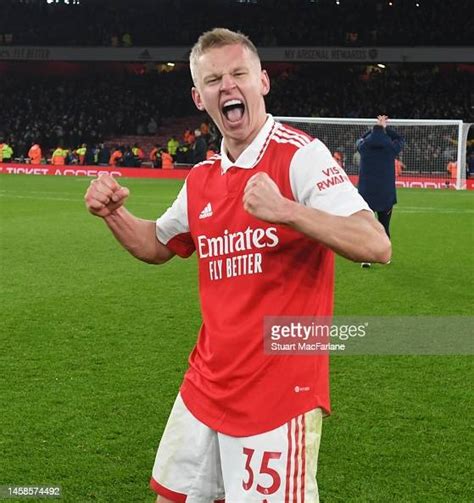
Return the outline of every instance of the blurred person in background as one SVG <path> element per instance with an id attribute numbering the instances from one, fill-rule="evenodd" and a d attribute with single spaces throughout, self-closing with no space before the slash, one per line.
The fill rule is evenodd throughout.
<path id="1" fill-rule="evenodd" d="M 191 129 L 188 128 L 184 131 L 183 136 L 183 140 L 185 144 L 189 146 L 193 144 L 195 140 L 195 138 L 194 134 Z"/>
<path id="2" fill-rule="evenodd" d="M 200 131 L 202 136 L 206 142 L 208 144 L 210 140 L 210 133 L 209 124 L 206 122 L 204 121 L 200 124 L 199 129 Z"/>
<path id="3" fill-rule="evenodd" d="M 388 237 L 390 238 L 390 223 L 393 207 L 397 203 L 395 179 L 395 160 L 403 148 L 404 140 L 394 129 L 387 127 L 388 115 L 378 115 L 376 125 L 355 143 L 360 155 L 360 168 L 358 190 L 371 209 L 376 213 L 379 221 L 383 226 Z M 370 267 L 370 262 L 363 262 L 361 267 Z"/>
<path id="4" fill-rule="evenodd" d="M 446 168 L 452 181 L 456 181 L 457 177 L 457 171 L 458 171 L 456 158 L 452 157 L 449 161 Z"/>
<path id="5" fill-rule="evenodd" d="M 340 167 L 344 169 L 344 154 L 340 151 L 337 150 L 333 152 L 333 157 Z"/>
<path id="6" fill-rule="evenodd" d="M 396 177 L 398 177 L 402 176 L 403 170 L 404 172 L 405 167 L 404 163 L 398 158 L 396 158 L 395 161 L 395 173 Z"/>
<path id="7" fill-rule="evenodd" d="M 54 150 L 52 154 L 51 160 L 51 164 L 56 165 L 65 165 L 66 163 L 66 157 L 68 153 L 61 145 L 59 145 Z"/>
<path id="8" fill-rule="evenodd" d="M 30 159 L 30 163 L 33 164 L 40 164 L 41 162 L 42 156 L 42 152 L 41 148 L 39 144 L 35 142 L 30 148 L 28 152 L 28 156 Z"/>
<path id="9" fill-rule="evenodd" d="M 173 136 L 168 140 L 167 145 L 167 150 L 170 155 L 175 159 L 176 153 L 179 146 L 180 145 L 178 140 Z"/>
<path id="10" fill-rule="evenodd" d="M 84 165 L 85 157 L 87 149 L 87 144 L 85 143 L 83 143 L 80 147 L 76 149 L 76 154 L 78 158 L 79 162 L 80 165 Z"/>
<path id="11" fill-rule="evenodd" d="M 111 155 L 110 149 L 104 144 L 102 142 L 99 146 L 98 156 L 98 160 L 97 161 L 99 165 L 104 166 L 108 166 L 110 161 Z"/>
<path id="12" fill-rule="evenodd" d="M 110 157 L 109 164 L 114 167 L 122 165 L 123 159 L 123 152 L 124 148 L 122 147 L 115 146 Z"/>
<path id="13" fill-rule="evenodd" d="M 128 145 L 126 145 L 123 154 L 123 156 L 121 164 L 123 167 L 136 167 L 136 158 L 133 152 L 131 147 Z"/>
<path id="14" fill-rule="evenodd" d="M 185 143 L 178 148 L 176 154 L 176 161 L 175 159 L 176 164 L 192 164 L 192 160 L 191 158 L 193 153 L 188 144 Z"/>
<path id="15" fill-rule="evenodd" d="M 79 157 L 75 150 L 73 149 L 64 149 L 65 159 L 65 164 L 68 165 L 78 165 L 79 163 Z"/>
<path id="16" fill-rule="evenodd" d="M 174 161 L 172 156 L 168 151 L 167 149 L 162 149 L 161 152 L 161 165 L 162 169 L 173 169 L 174 167 Z"/>
<path id="17" fill-rule="evenodd" d="M 151 150 L 149 156 L 149 160 L 151 161 L 153 169 L 154 168 L 161 168 L 161 161 L 160 146 L 156 143 Z"/>
<path id="18" fill-rule="evenodd" d="M 98 160 L 98 150 L 96 145 L 92 145 L 91 144 L 87 145 L 86 150 L 84 157 L 84 164 L 87 165 L 96 165 Z"/>
<path id="19" fill-rule="evenodd" d="M 13 149 L 9 143 L 5 142 L 3 142 L 1 155 L 3 164 L 4 163 L 11 162 L 12 157 L 13 155 Z"/>
<path id="20" fill-rule="evenodd" d="M 196 129 L 194 133 L 195 137 L 195 141 L 192 147 L 193 151 L 193 163 L 196 164 L 205 160 L 206 159 L 207 145 L 206 141 L 203 137 L 200 129 Z"/>
<path id="21" fill-rule="evenodd" d="M 133 154 L 135 158 L 135 167 L 139 167 L 141 166 L 144 159 L 144 153 L 142 149 L 139 145 L 138 143 L 135 143 L 132 149 Z"/>

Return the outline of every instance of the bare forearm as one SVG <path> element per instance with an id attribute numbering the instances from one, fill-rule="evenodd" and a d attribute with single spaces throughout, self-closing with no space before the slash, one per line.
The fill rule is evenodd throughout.
<path id="1" fill-rule="evenodd" d="M 265 173 L 260 172 L 252 176 L 248 181 L 244 191 L 243 202 L 244 209 L 252 215 L 266 222 L 275 223 L 286 225 L 327 246 L 337 253 L 353 261 L 386 263 L 391 259 L 391 244 L 382 227 L 375 219 L 371 211 L 360 211 L 346 217 L 335 216 L 323 211 L 306 207 L 299 203 L 283 197 L 276 183 Z"/>
<path id="2" fill-rule="evenodd" d="M 286 215 L 284 221 L 290 227 L 327 246 L 340 255 L 350 260 L 361 262 L 378 262 L 385 263 L 391 259 L 391 244 L 382 227 L 369 211 L 361 211 L 348 217 L 335 216 L 319 210 L 305 207 L 298 203 L 288 200 Z"/>
<path id="3" fill-rule="evenodd" d="M 121 245 L 132 255 L 142 261 L 153 264 L 160 264 L 165 262 L 171 258 L 174 254 L 164 245 L 157 240 L 155 232 L 155 221 L 140 219 L 134 216 L 123 207 L 121 207 L 103 219 Z"/>

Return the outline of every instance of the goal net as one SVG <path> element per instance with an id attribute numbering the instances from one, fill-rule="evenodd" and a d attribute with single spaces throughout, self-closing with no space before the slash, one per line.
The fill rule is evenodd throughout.
<path id="1" fill-rule="evenodd" d="M 397 167 L 397 185 L 413 187 L 450 187 L 461 189 L 466 188 L 466 144 L 470 124 L 466 124 L 459 120 L 400 120 L 392 119 L 388 124 L 405 138 L 405 145 L 399 157 L 400 163 Z M 348 174 L 353 176 L 355 182 L 359 171 L 360 156 L 356 148 L 356 141 L 376 123 L 374 119 L 289 117 L 274 117 L 278 121 L 299 129 L 324 142 L 334 155 L 342 157 L 341 163 Z"/>

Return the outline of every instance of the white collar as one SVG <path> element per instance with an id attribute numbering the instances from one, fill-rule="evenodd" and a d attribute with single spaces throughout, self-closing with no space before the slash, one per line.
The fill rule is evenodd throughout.
<path id="1" fill-rule="evenodd" d="M 235 162 L 231 161 L 228 156 L 224 144 L 224 139 L 222 139 L 221 146 L 221 167 L 223 175 L 230 167 L 237 167 L 245 169 L 252 169 L 260 158 L 268 136 L 273 128 L 275 121 L 271 115 L 267 113 L 267 119 L 259 132 L 253 141 L 248 145 Z"/>

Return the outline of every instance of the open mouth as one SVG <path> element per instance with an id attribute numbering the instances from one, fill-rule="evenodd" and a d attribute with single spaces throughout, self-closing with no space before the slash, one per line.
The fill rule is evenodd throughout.
<path id="1" fill-rule="evenodd" d="M 242 119 L 245 109 L 243 102 L 237 99 L 233 99 L 225 102 L 222 108 L 222 112 L 225 117 L 228 121 L 232 123 L 240 121 Z"/>

